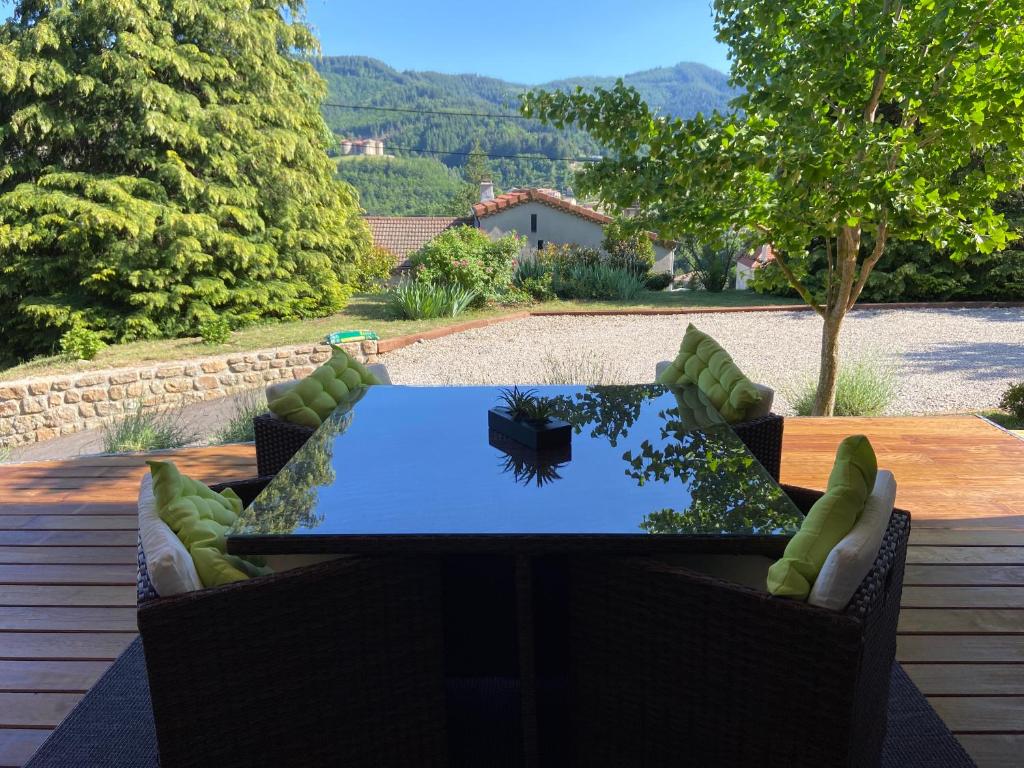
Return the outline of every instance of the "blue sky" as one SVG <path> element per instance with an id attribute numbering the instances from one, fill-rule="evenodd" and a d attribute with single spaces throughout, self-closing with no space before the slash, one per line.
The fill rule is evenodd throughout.
<path id="1" fill-rule="evenodd" d="M 579 75 L 617 75 L 685 61 L 696 61 L 726 72 L 728 67 L 724 48 L 714 40 L 709 0 L 520 0 L 516 2 L 432 0 L 393 0 L 379 5 L 363 0 L 307 0 L 308 18 L 320 37 L 325 55 L 365 55 L 375 57 L 399 69 L 425 69 L 451 73 L 475 73 L 530 84 Z M 10 0 L 0 0 L 0 17 L 6 17 L 13 5 Z"/>

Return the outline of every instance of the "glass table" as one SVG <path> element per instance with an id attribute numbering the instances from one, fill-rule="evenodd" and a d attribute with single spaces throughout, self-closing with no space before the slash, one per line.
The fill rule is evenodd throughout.
<path id="1" fill-rule="evenodd" d="M 499 404 L 499 387 L 368 387 L 354 404 L 331 415 L 239 518 L 227 537 L 227 551 L 242 555 L 348 555 L 441 558 L 443 658 L 439 663 L 446 690 L 449 747 L 455 764 L 559 765 L 570 657 L 568 640 L 573 607 L 568 574 L 572 557 L 736 552 L 779 556 L 804 516 L 698 390 L 643 386 L 537 387 L 537 393 L 551 401 L 555 415 L 571 425 L 571 441 L 565 446 L 535 452 L 488 427 L 488 410 Z"/>
<path id="2" fill-rule="evenodd" d="M 766 543 L 773 550 L 796 530 L 803 516 L 700 393 L 654 386 L 539 387 L 537 393 L 554 401 L 556 414 L 574 427 L 569 447 L 535 452 L 488 428 L 487 411 L 498 403 L 498 387 L 370 387 L 351 408 L 334 413 L 241 516 L 226 542 L 234 554 L 349 554 L 383 552 L 567 552 L 599 549 L 604 552 L 641 553 L 663 548 L 744 549 Z"/>

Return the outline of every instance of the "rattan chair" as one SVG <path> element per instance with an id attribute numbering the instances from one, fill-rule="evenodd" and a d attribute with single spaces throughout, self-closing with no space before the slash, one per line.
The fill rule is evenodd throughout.
<path id="1" fill-rule="evenodd" d="M 437 559 L 349 557 L 224 586 L 168 597 L 155 597 L 142 585 L 147 581 L 144 553 L 140 551 L 140 594 L 149 595 L 138 606 L 138 626 L 143 643 L 162 768 L 328 765 L 392 767 L 447 765 L 441 618 L 441 577 Z M 267 479 L 231 485 L 248 504 Z"/>
<path id="2" fill-rule="evenodd" d="M 315 430 L 309 427 L 293 424 L 283 420 L 268 412 L 253 418 L 254 435 L 257 463 L 257 471 L 260 476 L 275 476 L 291 458 L 306 442 Z M 384 384 L 392 384 L 387 367 L 382 364 L 371 364 L 366 367 Z"/>
<path id="3" fill-rule="evenodd" d="M 771 412 L 741 423 L 731 424 L 732 429 L 751 452 L 778 483 L 780 475 L 784 421 L 783 416 Z M 755 385 L 769 400 L 768 408 L 770 409 L 770 399 L 774 397 L 774 391 L 763 385 Z M 672 361 L 662 361 L 656 364 L 656 375 L 660 375 L 662 371 L 670 365 Z"/>
<path id="4" fill-rule="evenodd" d="M 570 566 L 570 700 L 573 765 L 593 767 L 628 765 L 643 768 L 693 766 L 877 767 L 886 731 L 886 710 L 910 523 L 909 513 L 895 510 L 873 568 L 843 612 L 833 612 L 675 566 L 656 559 L 574 558 Z M 806 512 L 821 493 L 784 486 L 794 502 Z"/>

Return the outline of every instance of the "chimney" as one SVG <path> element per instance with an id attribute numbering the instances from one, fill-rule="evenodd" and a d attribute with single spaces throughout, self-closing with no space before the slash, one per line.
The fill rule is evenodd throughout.
<path id="1" fill-rule="evenodd" d="M 493 181 L 485 180 L 480 182 L 480 202 L 486 202 L 494 199 L 495 198 Z"/>

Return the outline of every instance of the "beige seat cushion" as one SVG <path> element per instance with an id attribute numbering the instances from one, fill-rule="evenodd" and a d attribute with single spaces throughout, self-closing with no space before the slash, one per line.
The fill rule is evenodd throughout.
<path id="1" fill-rule="evenodd" d="M 266 387 L 266 398 L 268 402 L 283 395 L 293 387 L 296 386 L 301 379 L 294 379 L 290 380 L 274 382 Z M 374 374 L 381 384 L 388 385 L 392 384 L 388 369 L 385 364 L 371 364 L 366 366 L 367 370 Z"/>
<path id="2" fill-rule="evenodd" d="M 202 583 L 191 555 L 179 538 L 159 516 L 153 490 L 151 473 L 147 472 L 141 480 L 138 501 L 138 518 L 139 532 L 149 577 L 154 589 L 159 596 L 166 597 L 202 589 Z"/>
<path id="3" fill-rule="evenodd" d="M 760 400 L 748 409 L 745 420 L 751 420 L 764 417 L 770 414 L 773 403 L 774 393 L 773 389 L 763 384 L 753 383 L 753 385 L 761 396 Z M 656 379 L 666 369 L 671 365 L 671 361 L 661 361 L 656 364 Z"/>

